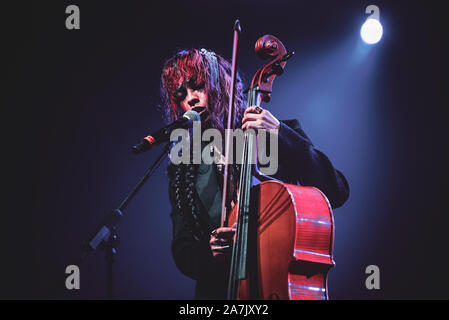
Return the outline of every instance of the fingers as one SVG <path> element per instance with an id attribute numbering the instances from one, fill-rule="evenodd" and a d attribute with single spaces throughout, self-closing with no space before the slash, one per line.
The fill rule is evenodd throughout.
<path id="1" fill-rule="evenodd" d="M 231 247 L 230 245 L 211 245 L 211 249 L 214 254 L 226 254 L 227 252 Z"/>
<path id="2" fill-rule="evenodd" d="M 256 111 L 257 106 L 251 106 L 245 110 L 244 116 L 242 120 L 242 127 L 241 127 L 243 130 L 252 128 L 255 129 L 260 129 L 264 128 L 264 121 L 265 121 L 263 112 L 263 110 L 261 114 Z"/>
<path id="3" fill-rule="evenodd" d="M 268 110 L 262 109 L 256 106 L 250 106 L 245 110 L 243 119 L 242 120 L 242 130 L 251 129 L 268 129 L 266 130 L 273 129 L 279 129 L 280 123 Z"/>
<path id="4" fill-rule="evenodd" d="M 261 114 L 249 113 L 245 115 L 242 120 L 242 124 L 243 124 L 248 121 L 252 121 L 261 120 L 265 117 Z"/>
<path id="5" fill-rule="evenodd" d="M 247 108 L 246 108 L 244 112 L 244 116 L 245 115 L 248 113 L 255 113 L 255 106 L 251 106 Z"/>
<path id="6" fill-rule="evenodd" d="M 255 121 L 250 121 L 242 125 L 242 130 L 253 129 L 263 129 L 265 128 L 264 123 L 263 121 L 259 120 Z"/>
<path id="7" fill-rule="evenodd" d="M 212 232 L 211 236 L 211 240 L 214 239 L 232 239 L 233 236 L 236 230 L 234 226 L 232 227 L 222 227 L 217 229 Z"/>
<path id="8" fill-rule="evenodd" d="M 213 231 L 210 238 L 209 244 L 213 255 L 216 260 L 220 261 L 224 261 L 226 257 L 229 253 L 232 245 L 232 240 L 236 230 L 235 225 L 231 227 L 225 227 L 219 228 Z"/>
<path id="9" fill-rule="evenodd" d="M 251 113 L 255 113 L 259 114 L 263 112 L 264 110 L 264 109 L 258 106 L 251 106 L 247 108 L 246 108 L 244 112 L 244 114 Z"/>
<path id="10" fill-rule="evenodd" d="M 218 261 L 224 261 L 229 254 L 230 254 L 232 241 L 231 239 L 223 239 L 217 238 L 215 239 L 211 239 L 210 242 L 210 246 L 212 253 L 213 257 Z"/>
<path id="11" fill-rule="evenodd" d="M 232 239 L 228 239 L 212 237 L 211 238 L 209 242 L 209 244 L 212 246 L 210 247 L 214 246 L 221 247 L 230 246 L 231 242 L 232 244 Z"/>
<path id="12" fill-rule="evenodd" d="M 230 246 L 223 247 L 213 246 L 215 247 L 211 247 L 212 253 L 212 255 L 216 261 L 220 262 L 224 262 L 228 257 L 230 254 Z"/>

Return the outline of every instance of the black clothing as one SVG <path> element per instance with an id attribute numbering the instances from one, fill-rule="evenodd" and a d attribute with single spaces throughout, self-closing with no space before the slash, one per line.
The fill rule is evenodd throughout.
<path id="1" fill-rule="evenodd" d="M 177 206 L 175 205 L 176 191 L 170 185 L 169 190 L 170 201 L 172 205 L 171 217 L 173 222 L 173 232 L 172 251 L 175 263 L 181 272 L 191 278 L 196 279 L 195 299 L 226 299 L 227 272 L 229 265 L 215 261 L 209 246 L 209 235 L 211 231 L 219 227 L 220 221 L 217 210 L 221 211 L 221 186 L 217 186 L 216 178 L 213 176 L 214 170 L 208 170 L 216 166 L 201 164 L 198 169 L 196 195 L 197 199 L 196 204 L 202 224 L 207 229 L 203 238 L 196 240 Z M 301 128 L 297 120 L 281 121 L 278 141 L 279 155 L 278 171 L 273 177 L 287 183 L 318 187 L 327 197 L 333 209 L 343 205 L 349 196 L 349 185 L 341 172 L 335 169 L 327 157 L 321 152 L 315 148 L 310 140 Z"/>

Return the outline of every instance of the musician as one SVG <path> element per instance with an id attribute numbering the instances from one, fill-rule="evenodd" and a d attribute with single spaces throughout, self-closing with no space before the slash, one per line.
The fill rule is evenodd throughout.
<path id="1" fill-rule="evenodd" d="M 195 299 L 225 299 L 232 238 L 235 231 L 233 226 L 220 228 L 222 193 L 222 172 L 217 164 L 202 164 L 170 164 L 168 168 L 169 186 L 169 197 L 172 207 L 171 217 L 173 224 L 172 251 L 175 263 L 181 272 L 191 278 L 196 280 Z M 224 132 L 229 104 L 229 95 L 231 83 L 231 64 L 220 55 L 205 49 L 191 49 L 178 52 L 164 63 L 161 79 L 161 92 L 163 100 L 163 107 L 167 121 L 174 121 L 187 111 L 195 108 L 201 112 L 202 129 L 215 128 Z M 317 187 L 325 193 L 333 209 L 343 206 L 349 195 L 349 186 L 343 174 L 335 169 L 327 156 L 316 148 L 301 128 L 297 120 L 280 121 L 266 109 L 253 106 L 246 108 L 241 78 L 237 75 L 235 101 L 236 106 L 235 123 L 243 129 L 278 129 L 279 163 L 278 170 L 274 177 L 286 183 Z"/>

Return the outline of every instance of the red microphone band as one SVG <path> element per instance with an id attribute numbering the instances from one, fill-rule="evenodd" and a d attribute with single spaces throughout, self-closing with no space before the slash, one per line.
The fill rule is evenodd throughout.
<path id="1" fill-rule="evenodd" d="M 153 146 L 156 142 L 156 140 L 152 137 L 154 136 L 148 136 L 144 138 L 144 140 L 148 141 L 151 146 Z"/>

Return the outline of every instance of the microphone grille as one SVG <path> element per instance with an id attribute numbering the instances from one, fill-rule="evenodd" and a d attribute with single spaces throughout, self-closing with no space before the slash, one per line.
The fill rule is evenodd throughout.
<path id="1" fill-rule="evenodd" d="M 184 117 L 191 121 L 200 121 L 200 116 L 198 112 L 192 110 L 188 110 L 190 111 L 185 112 L 183 116 Z"/>

